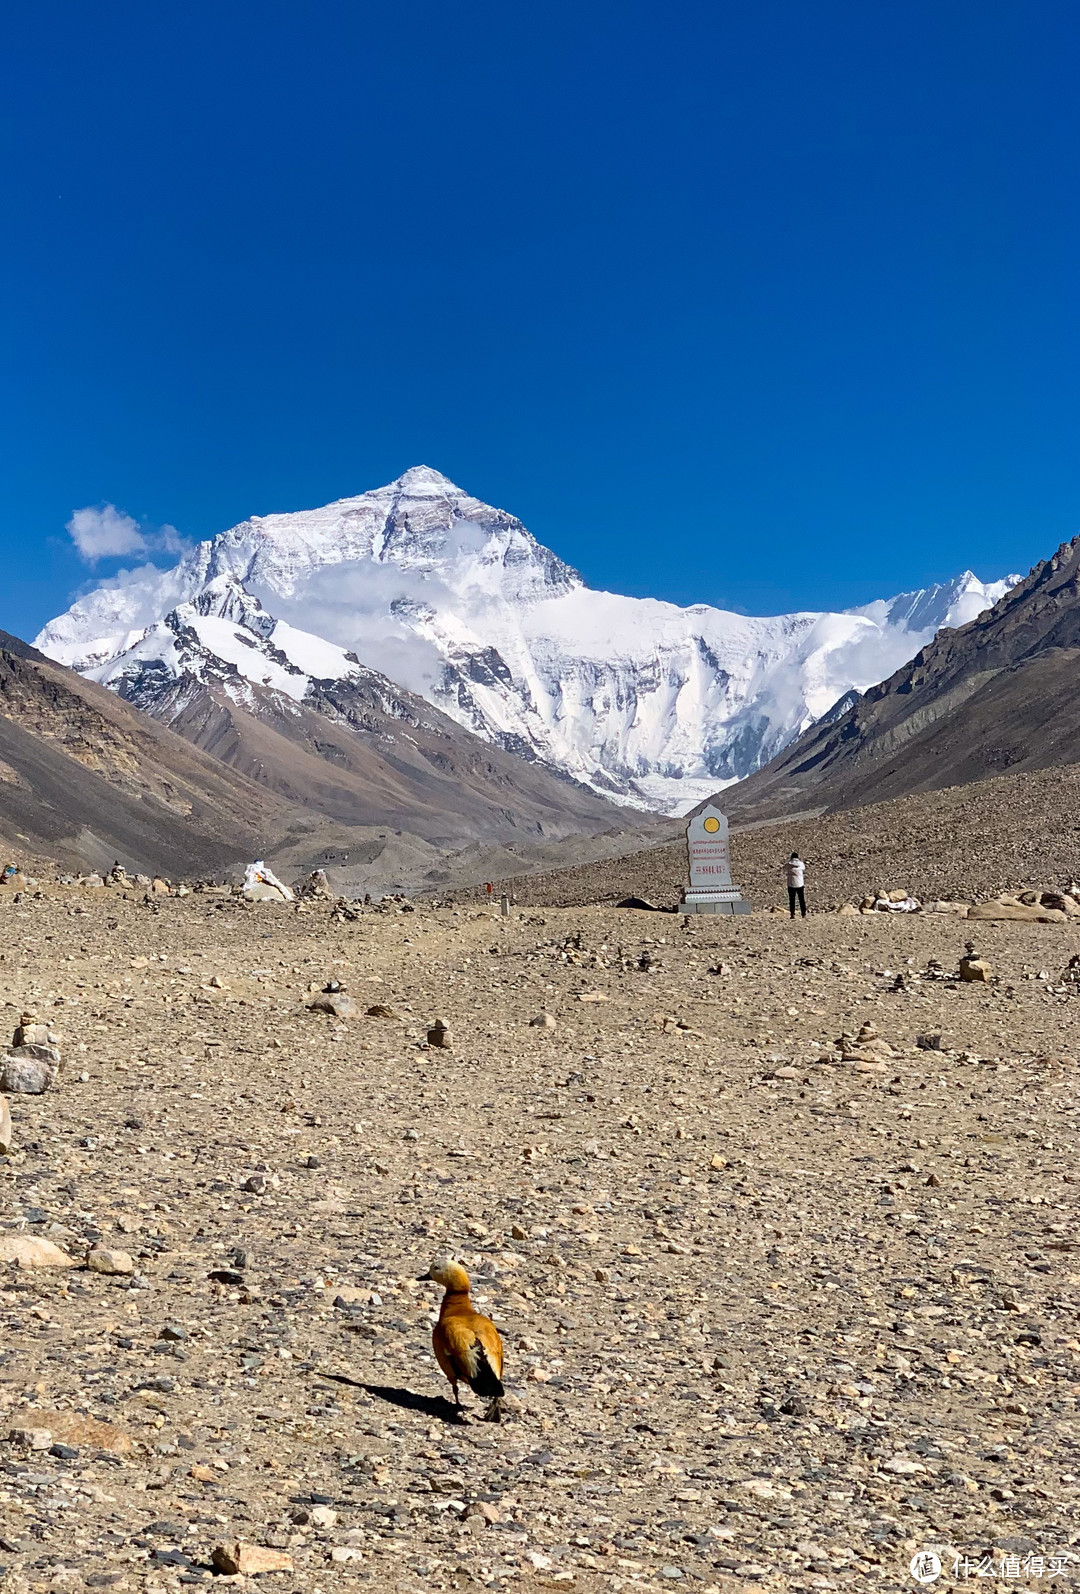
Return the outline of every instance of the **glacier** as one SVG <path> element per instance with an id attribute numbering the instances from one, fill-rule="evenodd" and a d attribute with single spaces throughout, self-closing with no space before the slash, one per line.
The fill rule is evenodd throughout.
<path id="1" fill-rule="evenodd" d="M 526 758 L 539 759 L 618 802 L 675 815 L 757 769 L 839 701 L 882 680 L 915 654 L 943 626 L 961 625 L 997 601 L 1020 577 L 984 583 L 967 570 L 952 581 L 845 611 L 750 617 L 702 604 L 688 607 L 594 590 L 510 514 L 480 502 L 429 467 L 417 466 L 384 487 L 308 511 L 253 517 L 194 547 L 168 571 L 145 565 L 106 580 L 45 626 L 34 643 L 43 653 L 159 713 L 163 680 L 176 685 L 164 700 L 182 702 L 184 682 L 212 681 L 240 702 L 256 703 L 255 686 L 300 704 L 319 682 L 372 673 L 423 696 L 470 731 Z"/>

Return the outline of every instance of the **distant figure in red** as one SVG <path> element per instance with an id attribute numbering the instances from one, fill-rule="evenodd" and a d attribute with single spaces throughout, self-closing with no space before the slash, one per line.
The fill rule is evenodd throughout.
<path id="1" fill-rule="evenodd" d="M 785 866 L 790 914 L 792 921 L 795 917 L 797 902 L 801 911 L 801 915 L 804 919 L 807 913 L 805 897 L 805 864 L 797 852 L 793 852 Z"/>

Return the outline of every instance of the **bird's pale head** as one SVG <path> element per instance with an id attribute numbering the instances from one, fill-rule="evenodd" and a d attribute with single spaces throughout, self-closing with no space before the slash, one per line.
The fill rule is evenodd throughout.
<path id="1" fill-rule="evenodd" d="M 465 1269 L 458 1263 L 449 1259 L 438 1259 L 432 1263 L 427 1277 L 449 1290 L 455 1292 L 467 1292 L 469 1288 L 469 1277 Z"/>

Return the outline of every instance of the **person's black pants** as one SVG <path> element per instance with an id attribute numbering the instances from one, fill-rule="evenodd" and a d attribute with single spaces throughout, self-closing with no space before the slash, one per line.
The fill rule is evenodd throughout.
<path id="1" fill-rule="evenodd" d="M 802 917 L 806 917 L 805 887 L 789 887 L 788 892 L 791 919 L 795 919 L 796 905 L 797 901 L 800 908 Z"/>

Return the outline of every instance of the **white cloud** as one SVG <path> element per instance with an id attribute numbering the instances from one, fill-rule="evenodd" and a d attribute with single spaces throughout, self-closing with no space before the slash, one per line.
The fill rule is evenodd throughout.
<path id="1" fill-rule="evenodd" d="M 412 623 L 395 612 L 395 605 L 435 607 L 451 602 L 450 594 L 437 578 L 368 560 L 345 561 L 317 569 L 289 597 L 249 584 L 249 589 L 277 617 L 356 653 L 362 664 L 386 674 L 401 687 L 423 694 L 441 677 L 444 663 L 436 645 L 414 631 Z"/>
<path id="2" fill-rule="evenodd" d="M 158 530 L 157 539 L 162 550 L 169 555 L 181 556 L 190 550 L 191 545 L 175 527 L 168 523 L 164 523 Z"/>
<path id="3" fill-rule="evenodd" d="M 95 562 L 102 558 L 146 551 L 146 540 L 136 521 L 109 502 L 101 507 L 88 506 L 74 511 L 66 527 L 81 557 L 89 562 Z"/>
<path id="4" fill-rule="evenodd" d="M 166 523 L 157 528 L 141 524 L 109 502 L 100 507 L 88 506 L 75 511 L 66 527 L 81 557 L 88 563 L 95 563 L 102 559 L 132 554 L 180 556 L 189 551 L 190 545 L 173 525 Z"/>

